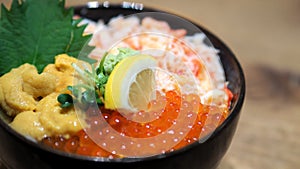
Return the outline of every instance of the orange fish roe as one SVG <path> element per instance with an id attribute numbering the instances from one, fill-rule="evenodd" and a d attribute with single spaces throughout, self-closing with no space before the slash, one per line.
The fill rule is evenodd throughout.
<path id="1" fill-rule="evenodd" d="M 222 108 L 210 105 L 205 105 L 201 104 L 199 96 L 195 95 L 196 94 L 181 95 L 174 91 L 168 91 L 164 96 L 157 92 L 157 99 L 149 103 L 149 112 L 140 111 L 139 113 L 131 114 L 125 117 L 118 111 L 108 110 L 100 107 L 101 112 L 103 117 L 107 123 L 101 123 L 96 113 L 92 111 L 87 111 L 87 115 L 88 119 L 86 119 L 92 129 L 97 129 L 91 133 L 96 135 L 100 132 L 105 132 L 108 125 L 120 133 L 120 135 L 136 138 L 148 138 L 156 136 L 168 130 L 170 127 L 178 122 L 179 113 L 184 113 L 184 116 L 196 119 L 189 129 L 184 138 L 178 141 L 178 143 L 169 150 L 164 151 L 167 152 L 176 150 L 194 142 L 213 131 L 218 126 L 223 122 L 228 115 L 228 108 Z M 115 158 L 123 157 L 108 151 L 99 146 L 87 135 L 85 131 L 81 130 L 73 135 L 68 139 L 61 137 L 56 137 L 46 138 L 41 141 L 43 143 L 55 149 L 56 149 L 71 153 L 75 153 L 81 155 L 102 157 Z M 154 117 L 146 117 L 149 119 L 155 119 L 150 121 L 141 123 L 135 119 L 143 119 L 146 116 L 153 116 Z M 176 131 L 180 133 L 182 131 Z"/>

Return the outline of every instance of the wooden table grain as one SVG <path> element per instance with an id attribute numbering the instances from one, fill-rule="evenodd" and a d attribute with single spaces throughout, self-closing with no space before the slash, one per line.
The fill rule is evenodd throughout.
<path id="1" fill-rule="evenodd" d="M 232 50 L 236 55 L 240 62 L 244 70 L 246 77 L 246 98 L 237 130 L 232 143 L 219 168 L 220 169 L 296 169 L 300 168 L 300 53 L 299 49 L 300 45 L 300 1 L 296 0 L 224 0 L 214 0 L 208 1 L 200 0 L 196 1 L 192 0 L 136 0 L 137 3 L 142 3 L 146 6 L 153 7 L 169 11 L 188 18 L 203 26 L 221 38 Z M 66 0 L 67 6 L 83 4 L 88 0 Z M 118 3 L 123 2 L 118 0 L 111 0 L 110 3 Z M 9 3 L 9 0 L 1 0 L 0 2 Z"/>

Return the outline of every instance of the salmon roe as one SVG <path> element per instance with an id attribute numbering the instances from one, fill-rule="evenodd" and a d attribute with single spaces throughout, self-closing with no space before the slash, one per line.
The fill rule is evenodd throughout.
<path id="1" fill-rule="evenodd" d="M 200 97 L 194 94 L 181 95 L 175 91 L 169 91 L 164 96 L 157 92 L 157 98 L 149 103 L 149 111 L 145 112 L 141 111 L 137 113 L 131 113 L 128 117 L 124 117 L 121 112 L 106 109 L 100 107 L 101 112 L 103 117 L 107 123 L 101 123 L 96 113 L 88 109 L 86 122 L 87 121 L 91 128 L 97 129 L 92 134 L 98 134 L 99 132 L 105 132 L 108 125 L 114 129 L 122 135 L 123 135 L 135 138 L 148 138 L 156 136 L 168 130 L 170 127 L 178 122 L 179 113 L 181 113 L 188 118 L 195 118 L 193 125 L 189 126 L 189 130 L 183 139 L 180 140 L 170 149 L 164 152 L 173 151 L 179 149 L 198 140 L 202 137 L 210 133 L 225 120 L 228 115 L 228 108 L 222 108 L 215 106 L 201 104 Z M 41 142 L 55 149 L 64 151 L 70 153 L 74 153 L 80 155 L 113 158 L 118 158 L 123 157 L 113 152 L 110 152 L 97 145 L 83 129 L 67 139 L 61 136 L 44 138 Z M 142 123 L 134 120 L 132 120 L 142 118 L 149 114 L 153 116 L 154 120 Z"/>

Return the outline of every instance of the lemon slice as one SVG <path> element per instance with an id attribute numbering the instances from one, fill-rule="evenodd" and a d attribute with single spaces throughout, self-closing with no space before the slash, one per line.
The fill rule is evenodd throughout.
<path id="1" fill-rule="evenodd" d="M 148 104 L 155 96 L 155 78 L 154 69 L 157 64 L 156 60 L 152 56 L 146 55 L 134 55 L 126 58 L 120 61 L 115 67 L 109 77 L 105 89 L 105 108 L 110 109 L 121 109 L 128 110 L 134 112 L 141 110 L 147 110 Z"/>

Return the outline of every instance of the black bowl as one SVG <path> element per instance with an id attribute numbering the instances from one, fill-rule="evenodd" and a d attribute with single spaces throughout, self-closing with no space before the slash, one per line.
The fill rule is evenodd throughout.
<path id="1" fill-rule="evenodd" d="M 212 133 L 208 139 L 201 143 L 197 142 L 176 151 L 162 155 L 158 155 L 150 157 L 140 158 L 111 159 L 103 158 L 94 158 L 74 155 L 51 149 L 45 145 L 37 144 L 27 139 L 10 128 L 4 119 L 3 112 L 0 111 L 0 115 L 2 114 L 0 121 L 0 163 L 10 169 L 52 169 L 66 167 L 75 169 L 80 168 L 91 169 L 95 168 L 108 169 L 194 169 L 215 169 L 219 164 L 230 145 L 238 123 L 239 117 L 244 100 L 245 92 L 245 81 L 242 69 L 237 59 L 230 49 L 217 37 L 213 34 L 199 25 L 194 24 L 205 33 L 215 48 L 220 50 L 219 56 L 225 70 L 226 80 L 229 81 L 229 87 L 234 95 L 231 112 L 228 118 Z M 83 6 L 75 7 L 75 14 L 95 20 L 102 19 L 107 22 L 111 18 L 120 14 L 127 15 L 142 12 L 163 12 L 158 10 L 144 7 L 140 4 L 129 4 L 115 5 L 103 4 L 98 6 L 94 4 L 93 6 Z M 176 26 L 176 23 L 169 23 L 171 24 Z"/>

